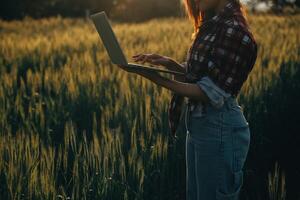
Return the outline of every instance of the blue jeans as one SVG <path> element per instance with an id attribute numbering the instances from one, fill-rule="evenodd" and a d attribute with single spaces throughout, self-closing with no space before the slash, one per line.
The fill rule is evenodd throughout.
<path id="1" fill-rule="evenodd" d="M 222 107 L 217 109 L 210 105 L 206 105 L 206 110 L 203 116 L 193 116 L 187 108 L 185 120 L 187 130 L 186 139 L 186 200 L 238 200 L 240 191 L 243 184 L 243 168 L 249 148 L 250 140 L 250 135 L 249 124 L 245 118 L 243 112 L 242 107 L 238 105 L 236 98 L 231 97 L 227 99 Z"/>

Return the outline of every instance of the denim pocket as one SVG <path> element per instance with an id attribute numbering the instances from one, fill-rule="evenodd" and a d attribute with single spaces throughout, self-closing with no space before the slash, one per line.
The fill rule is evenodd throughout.
<path id="1" fill-rule="evenodd" d="M 223 125 L 226 127 L 248 127 L 249 125 L 249 124 L 245 117 L 241 106 L 233 104 L 235 105 L 229 105 L 229 109 L 225 110 L 222 114 L 223 121 Z"/>
<path id="2" fill-rule="evenodd" d="M 195 113 L 191 113 L 191 115 L 190 116 L 192 121 L 196 121 L 194 123 L 201 125 L 201 127 L 219 128 L 222 124 L 221 115 L 222 111 L 223 110 L 214 108 L 210 105 L 207 105 L 207 106 L 203 108 L 203 112 L 200 116 Z"/>
<path id="3" fill-rule="evenodd" d="M 231 174 L 233 177 L 233 188 L 232 192 L 223 192 L 221 188 L 220 187 L 216 189 L 216 199 L 219 200 L 238 200 L 239 198 L 240 191 L 242 187 L 243 183 L 243 171 L 242 170 L 235 172 L 231 172 Z"/>

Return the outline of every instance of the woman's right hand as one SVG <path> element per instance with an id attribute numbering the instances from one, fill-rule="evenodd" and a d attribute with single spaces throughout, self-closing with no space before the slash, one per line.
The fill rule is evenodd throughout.
<path id="1" fill-rule="evenodd" d="M 136 62 L 141 62 L 143 65 L 146 61 L 147 62 L 154 65 L 159 65 L 163 66 L 168 67 L 171 65 L 172 65 L 172 59 L 168 57 L 156 54 L 138 54 L 133 56 L 132 57 L 135 63 Z"/>

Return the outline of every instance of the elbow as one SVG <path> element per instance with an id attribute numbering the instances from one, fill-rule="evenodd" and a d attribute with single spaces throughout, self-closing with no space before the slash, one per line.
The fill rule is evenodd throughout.
<path id="1" fill-rule="evenodd" d="M 200 88 L 198 84 L 197 89 L 197 95 L 193 98 L 196 100 L 200 101 L 204 104 L 207 105 L 209 104 L 216 109 L 221 109 L 224 104 L 224 97 L 220 95 L 218 95 L 212 92 L 212 91 L 205 87 L 201 85 Z"/>
<path id="2" fill-rule="evenodd" d="M 194 90 L 191 91 L 193 91 L 192 94 L 190 94 L 189 98 L 196 101 L 200 101 L 205 104 L 206 104 L 210 103 L 210 99 L 202 88 L 197 86 L 196 84 L 194 87 Z"/>

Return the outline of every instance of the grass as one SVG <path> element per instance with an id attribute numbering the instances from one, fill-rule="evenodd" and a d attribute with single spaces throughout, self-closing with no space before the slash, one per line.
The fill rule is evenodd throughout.
<path id="1" fill-rule="evenodd" d="M 0 21 L 0 195 L 2 199 L 183 199 L 185 194 L 184 128 L 179 134 L 179 141 L 170 141 L 167 120 L 167 107 L 171 96 L 170 91 L 156 86 L 150 82 L 136 75 L 126 73 L 111 64 L 102 44 L 91 22 L 83 19 L 73 19 L 57 17 L 37 20 L 27 19 L 23 21 Z M 242 89 L 239 100 L 252 126 L 255 135 L 255 117 L 263 112 L 262 106 L 255 106 L 264 92 L 278 81 L 282 64 L 287 62 L 294 66 L 299 66 L 299 29 L 300 15 L 286 17 L 270 16 L 249 16 L 249 21 L 259 46 L 258 58 L 254 68 Z M 137 53 L 153 52 L 169 56 L 181 62 L 185 61 L 187 50 L 191 42 L 192 25 L 185 19 L 173 18 L 164 18 L 137 24 L 112 23 L 127 57 Z M 275 98 L 281 98 L 279 93 Z M 261 102 L 262 105 L 270 102 Z"/>

